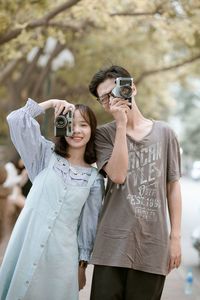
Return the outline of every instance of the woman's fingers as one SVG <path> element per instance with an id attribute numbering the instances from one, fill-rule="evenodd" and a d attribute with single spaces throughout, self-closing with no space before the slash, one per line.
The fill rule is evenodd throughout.
<path id="1" fill-rule="evenodd" d="M 55 113 L 55 117 L 56 117 L 61 114 L 65 114 L 70 110 L 74 110 L 75 108 L 75 106 L 67 101 L 63 100 L 54 99 L 54 105 Z"/>
<path id="2" fill-rule="evenodd" d="M 70 110 L 74 111 L 75 107 L 73 104 L 68 104 L 70 105 L 64 106 L 63 110 L 63 114 L 65 114 Z"/>

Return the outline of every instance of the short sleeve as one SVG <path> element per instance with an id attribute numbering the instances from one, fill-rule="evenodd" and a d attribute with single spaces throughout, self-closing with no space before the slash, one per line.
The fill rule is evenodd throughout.
<path id="1" fill-rule="evenodd" d="M 97 156 L 97 166 L 99 171 L 101 170 L 108 161 L 110 158 L 113 150 L 114 144 L 114 137 L 115 135 L 108 129 L 110 128 L 104 127 L 102 126 L 97 129 L 95 139 L 95 145 Z"/>
<path id="2" fill-rule="evenodd" d="M 181 161 L 180 148 L 178 140 L 176 135 L 173 130 L 170 129 L 169 134 L 168 147 L 167 158 L 167 182 L 179 180 L 181 176 Z"/>

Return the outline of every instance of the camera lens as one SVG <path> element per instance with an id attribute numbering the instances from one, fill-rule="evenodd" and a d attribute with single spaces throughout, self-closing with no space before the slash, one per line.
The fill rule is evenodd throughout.
<path id="1" fill-rule="evenodd" d="M 58 128 L 64 128 L 67 124 L 67 120 L 65 116 L 63 115 L 61 115 L 57 117 L 55 121 L 55 126 Z"/>
<path id="2" fill-rule="evenodd" d="M 131 86 L 121 86 L 120 89 L 120 94 L 123 98 L 127 99 L 125 98 L 130 98 L 132 95 L 132 90 Z"/>

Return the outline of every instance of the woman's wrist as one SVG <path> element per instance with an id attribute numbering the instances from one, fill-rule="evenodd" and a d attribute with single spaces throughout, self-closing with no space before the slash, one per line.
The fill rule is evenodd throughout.
<path id="1" fill-rule="evenodd" d="M 83 260 L 80 260 L 79 263 L 79 267 L 86 269 L 88 264 L 88 262 Z"/>
<path id="2" fill-rule="evenodd" d="M 43 108 L 45 110 L 50 109 L 48 108 L 53 108 L 54 107 L 54 103 L 53 99 L 49 99 L 51 100 L 47 100 L 43 102 L 39 103 L 39 106 Z"/>

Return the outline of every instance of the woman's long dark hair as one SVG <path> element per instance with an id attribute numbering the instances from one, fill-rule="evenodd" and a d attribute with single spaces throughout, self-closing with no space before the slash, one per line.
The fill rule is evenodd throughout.
<path id="1" fill-rule="evenodd" d="M 97 124 L 96 116 L 95 115 L 93 111 L 87 106 L 83 104 L 76 104 L 75 106 L 75 110 L 79 110 L 80 113 L 87 123 L 90 125 L 91 129 L 91 135 L 90 139 L 87 144 L 84 156 L 84 159 L 86 163 L 91 164 L 95 162 L 96 160 L 96 154 L 94 145 L 94 141 Z M 61 156 L 67 158 L 69 158 L 68 149 L 69 146 L 64 136 L 60 137 L 55 137 L 55 149 L 54 151 Z"/>

